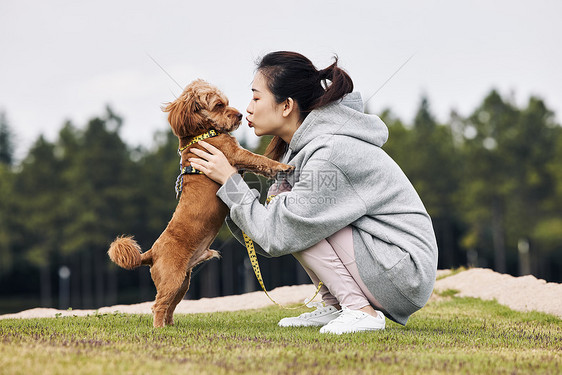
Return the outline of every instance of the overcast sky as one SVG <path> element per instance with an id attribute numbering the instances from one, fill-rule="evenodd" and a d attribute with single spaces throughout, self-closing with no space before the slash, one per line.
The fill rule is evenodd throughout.
<path id="1" fill-rule="evenodd" d="M 560 122 L 562 110 L 562 2 L 558 1 L 414 1 L 311 1 L 307 0 L 259 1 L 121 1 L 115 0 L 77 1 L 1 0 L 0 6 L 0 110 L 5 112 L 10 125 L 16 134 L 18 155 L 22 156 L 41 133 L 53 141 L 67 118 L 81 129 L 92 116 L 102 115 L 107 104 L 125 120 L 121 135 L 131 145 L 152 145 L 154 132 L 169 129 L 160 106 L 180 93 L 180 89 L 147 55 L 153 56 L 182 87 L 197 77 L 217 85 L 230 99 L 232 104 L 244 113 L 251 96 L 250 88 L 257 58 L 273 50 L 294 50 L 308 56 L 319 69 L 329 65 L 334 54 L 340 56 L 340 66 L 347 70 L 365 101 L 412 55 L 412 59 L 369 101 L 369 108 L 376 113 L 389 106 L 404 121 L 411 121 L 423 94 L 428 95 L 432 111 L 440 121 L 446 121 L 452 108 L 467 116 L 493 87 L 523 106 L 531 94 L 542 97 Z M 236 136 L 255 144 L 257 138 L 244 121 Z"/>

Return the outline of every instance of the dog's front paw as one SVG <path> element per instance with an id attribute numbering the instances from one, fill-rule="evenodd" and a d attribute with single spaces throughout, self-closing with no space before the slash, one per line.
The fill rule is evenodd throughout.
<path id="1" fill-rule="evenodd" d="M 292 171 L 296 168 L 295 167 L 290 165 L 279 163 L 273 167 L 268 169 L 266 173 L 267 177 L 274 178 L 276 177 L 278 173 L 282 172 L 287 173 Z"/>
<path id="2" fill-rule="evenodd" d="M 283 168 L 281 171 L 284 172 L 289 172 L 294 170 L 295 168 L 295 166 L 284 164 L 282 164 Z"/>

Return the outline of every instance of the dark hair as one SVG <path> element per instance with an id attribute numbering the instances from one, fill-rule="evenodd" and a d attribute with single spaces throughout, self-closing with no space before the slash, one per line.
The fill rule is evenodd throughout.
<path id="1" fill-rule="evenodd" d="M 292 98 L 297 104 L 300 111 L 300 120 L 303 121 L 311 111 L 338 100 L 348 93 L 353 92 L 353 82 L 349 75 L 337 66 L 338 56 L 334 56 L 334 63 L 322 70 L 317 70 L 311 61 L 300 53 L 285 51 L 279 51 L 267 54 L 257 64 L 257 69 L 266 79 L 268 88 L 274 96 L 277 103 L 281 103 L 288 98 Z M 266 156 L 278 161 L 287 150 L 288 145 L 280 136 L 274 136 L 264 152 Z M 327 80 L 332 81 L 329 86 Z"/>

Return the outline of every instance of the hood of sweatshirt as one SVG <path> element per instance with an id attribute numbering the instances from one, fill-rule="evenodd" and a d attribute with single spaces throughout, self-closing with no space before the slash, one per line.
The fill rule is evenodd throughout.
<path id="1" fill-rule="evenodd" d="M 292 153 L 297 153 L 312 140 L 320 136 L 327 135 L 342 135 L 356 138 L 380 147 L 388 140 L 388 129 L 386 125 L 378 116 L 370 114 L 363 113 L 363 101 L 359 92 L 353 92 L 346 95 L 340 100 L 322 107 L 311 112 L 295 132 L 290 142 L 289 147 Z"/>

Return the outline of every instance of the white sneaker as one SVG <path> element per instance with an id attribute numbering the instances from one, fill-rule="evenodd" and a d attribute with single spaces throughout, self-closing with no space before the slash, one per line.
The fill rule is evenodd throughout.
<path id="1" fill-rule="evenodd" d="M 322 302 L 318 302 L 316 303 L 310 303 L 306 305 L 309 307 L 317 307 L 316 311 L 301 314 L 297 317 L 289 317 L 281 319 L 278 323 L 279 327 L 293 327 L 316 326 L 323 326 L 336 318 L 337 318 L 339 310 L 332 306 L 327 306 Z"/>
<path id="2" fill-rule="evenodd" d="M 351 310 L 345 307 L 342 307 L 342 311 L 337 318 L 332 320 L 320 329 L 320 333 L 327 333 L 338 334 L 378 330 L 383 330 L 385 327 L 385 317 L 383 313 L 377 310 L 377 317 L 373 317 L 372 315 L 365 313 L 359 310 Z"/>

